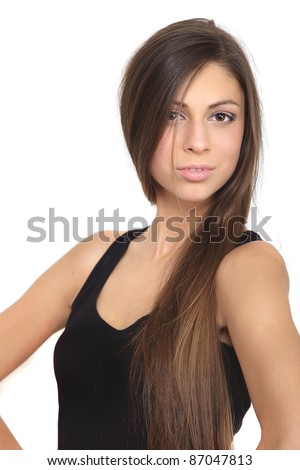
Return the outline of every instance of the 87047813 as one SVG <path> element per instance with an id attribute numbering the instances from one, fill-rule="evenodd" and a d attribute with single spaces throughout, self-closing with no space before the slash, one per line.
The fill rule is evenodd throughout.
<path id="1" fill-rule="evenodd" d="M 248 454 L 249 455 L 222 454 L 213 455 L 211 454 L 191 454 L 189 460 L 189 464 L 197 466 L 202 465 L 207 465 L 205 466 L 214 465 L 218 465 L 222 466 L 227 465 L 237 466 L 248 465 L 246 466 L 252 465 L 253 462 L 252 455 Z"/>

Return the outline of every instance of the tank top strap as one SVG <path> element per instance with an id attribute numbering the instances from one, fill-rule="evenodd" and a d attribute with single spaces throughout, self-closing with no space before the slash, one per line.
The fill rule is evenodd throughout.
<path id="1" fill-rule="evenodd" d="M 240 239 L 237 244 L 239 247 L 239 245 L 243 245 L 250 242 L 255 241 L 260 241 L 262 240 L 258 233 L 255 232 L 250 230 L 246 230 L 248 231 L 243 232 L 241 236 L 240 235 Z"/>
<path id="2" fill-rule="evenodd" d="M 132 229 L 121 235 L 113 241 L 101 258 L 98 261 L 90 273 L 82 287 L 74 300 L 72 304 L 72 310 L 79 308 L 84 303 L 88 300 L 95 301 L 94 296 L 98 297 L 99 292 L 113 270 L 127 249 L 130 242 L 133 239 L 148 228 L 148 226 L 140 229 Z"/>

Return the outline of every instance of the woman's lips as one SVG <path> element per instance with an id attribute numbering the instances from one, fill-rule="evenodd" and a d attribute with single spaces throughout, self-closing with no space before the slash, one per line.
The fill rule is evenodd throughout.
<path id="1" fill-rule="evenodd" d="M 182 175 L 183 177 L 189 181 L 204 181 L 208 178 L 215 168 L 205 165 L 199 165 L 195 166 L 185 167 L 178 168 L 178 170 Z"/>

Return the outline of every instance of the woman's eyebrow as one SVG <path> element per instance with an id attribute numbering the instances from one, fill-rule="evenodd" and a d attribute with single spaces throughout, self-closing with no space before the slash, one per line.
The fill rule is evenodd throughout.
<path id="1" fill-rule="evenodd" d="M 187 103 L 177 101 L 173 101 L 173 102 L 172 104 L 181 108 L 185 108 L 189 106 L 186 104 Z"/>
<path id="2" fill-rule="evenodd" d="M 239 107 L 240 105 L 235 101 L 231 99 L 225 99 L 227 100 L 222 100 L 214 103 L 208 106 L 209 110 L 210 109 L 220 106 L 230 104 L 235 105 Z"/>
<path id="3" fill-rule="evenodd" d="M 235 101 L 231 99 L 224 99 L 226 100 L 221 100 L 217 102 L 213 103 L 208 106 L 208 109 L 212 109 L 217 107 L 220 106 L 228 104 L 234 105 L 240 107 L 240 104 L 239 104 Z M 188 106 L 186 103 L 177 101 L 174 101 L 173 104 L 181 108 L 188 108 Z"/>

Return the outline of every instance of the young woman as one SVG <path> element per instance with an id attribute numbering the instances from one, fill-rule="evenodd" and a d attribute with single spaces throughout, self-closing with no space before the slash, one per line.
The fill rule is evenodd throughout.
<path id="1" fill-rule="evenodd" d="M 151 226 L 119 234 L 109 231 L 99 232 L 76 246 L 40 277 L 20 299 L 0 315 L 0 378 L 5 377 L 28 357 L 54 332 L 65 328 L 57 343 L 54 356 L 59 395 L 59 449 L 231 449 L 233 439 L 252 400 L 262 431 L 258 449 L 300 449 L 300 338 L 291 317 L 288 299 L 289 280 L 283 259 L 273 246 L 261 240 L 258 234 L 246 230 L 246 221 L 256 180 L 261 143 L 261 113 L 255 82 L 245 54 L 235 39 L 211 21 L 194 18 L 173 24 L 159 31 L 141 46 L 127 66 L 120 89 L 121 118 L 125 139 L 146 197 L 158 209 Z M 1 448 L 20 448 L 2 421 L 0 435 Z"/>

